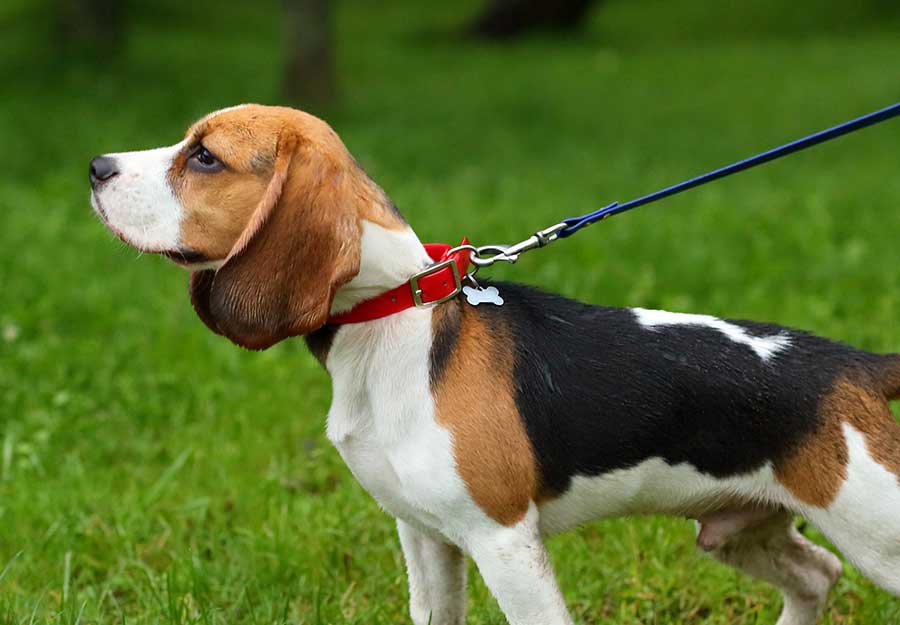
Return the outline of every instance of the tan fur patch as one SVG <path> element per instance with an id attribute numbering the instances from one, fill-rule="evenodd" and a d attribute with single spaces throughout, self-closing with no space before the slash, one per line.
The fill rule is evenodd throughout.
<path id="1" fill-rule="evenodd" d="M 169 174 L 175 192 L 185 209 L 185 218 L 182 224 L 181 239 L 184 248 L 200 253 L 213 261 L 225 258 L 244 230 L 262 199 L 272 174 L 280 143 L 287 137 L 292 137 L 299 155 L 313 166 L 320 162 L 323 169 L 343 172 L 344 199 L 350 204 L 339 209 L 353 211 L 356 219 L 365 219 L 388 229 L 401 229 L 407 227 L 384 192 L 360 169 L 335 132 L 323 121 L 311 115 L 289 108 L 246 105 L 204 117 L 186 132 L 186 150 L 175 160 Z M 227 166 L 226 170 L 215 173 L 196 172 L 185 166 L 189 153 L 200 142 Z M 329 193 L 328 180 L 322 180 L 323 187 L 309 192 Z"/>
<path id="2" fill-rule="evenodd" d="M 509 526 L 521 520 L 538 493 L 538 473 L 532 447 L 515 404 L 512 377 L 513 367 L 513 346 L 510 337 L 503 334 L 503 328 L 488 325 L 471 307 L 462 306 L 459 333 L 454 349 L 434 390 L 438 423 L 450 429 L 454 440 L 454 452 L 458 470 L 474 500 L 485 513 L 499 523 Z M 435 309 L 435 326 L 444 323 L 442 316 L 455 313 L 456 302 Z"/>
<path id="3" fill-rule="evenodd" d="M 184 207 L 186 216 L 181 227 L 181 243 L 187 249 L 198 252 L 211 259 L 223 259 L 227 257 L 234 244 L 238 239 L 265 191 L 269 179 L 247 173 L 239 173 L 231 171 L 224 171 L 214 175 L 194 174 L 185 177 L 178 194 Z"/>
<path id="4" fill-rule="evenodd" d="M 865 435 L 867 449 L 873 459 L 900 479 L 900 428 L 883 397 L 879 396 L 864 388 L 842 380 L 837 384 L 831 397 L 835 410 L 841 414 L 846 422 Z"/>
<path id="5" fill-rule="evenodd" d="M 774 466 L 776 479 L 790 491 L 799 500 L 810 505 L 825 508 L 833 501 L 846 477 L 846 467 L 848 460 L 848 451 L 841 425 L 840 415 L 827 406 L 827 399 L 820 411 L 823 424 L 818 431 L 806 439 L 790 457 Z"/>
<path id="6" fill-rule="evenodd" d="M 353 205 L 351 180 L 339 161 L 309 158 L 306 140 L 286 132 L 280 138 L 271 176 L 256 207 L 214 278 L 192 280 L 192 302 L 199 315 L 210 328 L 240 345 L 253 349 L 264 349 L 285 338 L 310 333 L 326 322 L 335 290 L 358 274 L 360 254 L 360 224 Z"/>
<path id="7" fill-rule="evenodd" d="M 823 423 L 820 430 L 803 442 L 790 458 L 775 467 L 776 478 L 801 501 L 824 509 L 833 501 L 846 478 L 849 454 L 842 424 L 847 423 L 863 433 L 868 451 L 874 460 L 900 477 L 900 426 L 896 422 L 882 394 L 859 383 L 845 378 L 837 381 L 830 393 L 820 402 L 819 413 Z"/>

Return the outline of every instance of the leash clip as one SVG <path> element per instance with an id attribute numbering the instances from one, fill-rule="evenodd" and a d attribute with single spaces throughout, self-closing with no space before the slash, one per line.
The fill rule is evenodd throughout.
<path id="1" fill-rule="evenodd" d="M 510 245 L 490 245 L 478 246 L 464 245 L 453 249 L 450 253 L 465 249 L 469 250 L 474 270 L 468 274 L 470 278 L 482 267 L 487 267 L 499 262 L 515 263 L 524 252 L 543 247 L 556 240 L 560 232 L 567 227 L 566 222 L 562 222 L 538 231 L 523 241 Z"/>

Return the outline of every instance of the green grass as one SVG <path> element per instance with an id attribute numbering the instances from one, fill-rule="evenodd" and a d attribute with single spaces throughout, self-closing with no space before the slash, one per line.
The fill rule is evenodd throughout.
<path id="1" fill-rule="evenodd" d="M 279 102 L 278 2 L 264 0 L 230 11 L 170 0 L 135 18 L 126 50 L 102 60 L 68 54 L 54 41 L 40 4 L 18 0 L 0 8 L 0 131 L 5 153 L 0 180 L 0 625 L 36 623 L 396 623 L 406 621 L 404 572 L 392 522 L 358 486 L 322 433 L 331 389 L 326 376 L 297 340 L 261 353 L 243 352 L 205 329 L 188 304 L 185 274 L 159 258 L 142 257 L 114 240 L 93 217 L 88 204 L 87 161 L 96 153 L 172 143 L 190 121 L 211 109 L 243 101 Z M 478 4 L 396 2 L 383 6 L 350 0 L 339 4 L 342 104 L 326 115 L 372 176 L 386 188 L 424 240 L 509 242 L 564 216 L 639 194 L 900 99 L 900 12 L 884 1 L 719 3 L 612 0 L 597 13 L 584 35 L 495 46 L 455 41 L 447 30 Z M 782 322 L 880 351 L 900 349 L 900 227 L 899 124 L 895 122 L 596 226 L 578 237 L 492 272 L 596 303 L 658 307 Z M 561 583 L 578 622 L 588 624 L 771 624 L 780 608 L 776 592 L 716 564 L 694 551 L 692 524 L 677 519 L 603 521 L 549 541 Z M 900 604 L 848 567 L 822 621 L 830 625 L 900 623 Z M 472 569 L 470 623 L 503 623 L 501 613 Z"/>

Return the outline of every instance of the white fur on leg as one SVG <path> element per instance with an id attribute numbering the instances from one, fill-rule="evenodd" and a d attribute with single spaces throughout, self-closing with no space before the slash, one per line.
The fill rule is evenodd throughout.
<path id="1" fill-rule="evenodd" d="M 873 458 L 868 448 L 864 434 L 846 422 L 843 429 L 848 451 L 847 477 L 836 498 L 826 509 L 809 506 L 801 507 L 802 514 L 818 527 L 853 564 L 875 583 L 896 596 L 900 596 L 900 485 L 897 477 Z"/>
<path id="2" fill-rule="evenodd" d="M 532 504 L 528 513 L 519 523 L 511 527 L 498 526 L 487 532 L 483 530 L 465 537 L 467 546 L 474 559 L 485 581 L 511 625 L 572 625 L 572 621 L 566 608 L 555 578 L 549 558 L 538 529 L 538 509 Z"/>
<path id="3" fill-rule="evenodd" d="M 465 624 L 466 604 L 466 577 L 465 558 L 457 547 L 430 537 L 399 519 L 397 527 L 407 567 L 410 598 L 410 614 L 415 625 L 461 625 Z"/>
<path id="4" fill-rule="evenodd" d="M 774 585 L 781 591 L 784 599 L 784 606 L 777 625 L 814 625 L 824 606 L 829 592 L 840 577 L 841 565 L 837 557 L 821 547 L 810 542 L 797 531 L 793 524 L 793 517 L 788 513 L 778 513 L 769 520 L 747 529 L 734 536 L 723 546 L 712 553 L 717 559 L 750 575 Z"/>

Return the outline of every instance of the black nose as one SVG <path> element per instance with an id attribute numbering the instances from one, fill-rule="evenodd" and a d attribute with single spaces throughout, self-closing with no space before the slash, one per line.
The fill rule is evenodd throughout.
<path id="1" fill-rule="evenodd" d="M 105 156 L 98 156 L 91 160 L 89 171 L 91 183 L 92 187 L 96 187 L 115 176 L 119 173 L 115 159 Z"/>

